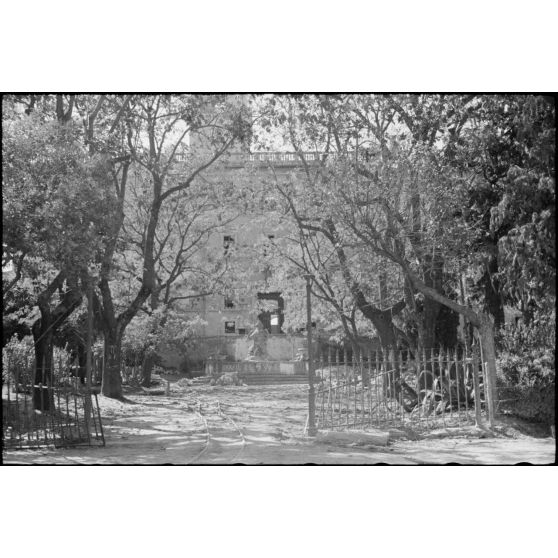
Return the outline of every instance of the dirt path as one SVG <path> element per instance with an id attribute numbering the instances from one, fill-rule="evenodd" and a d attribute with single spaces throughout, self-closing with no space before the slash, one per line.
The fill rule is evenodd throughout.
<path id="1" fill-rule="evenodd" d="M 458 438 L 392 442 L 386 447 L 320 444 L 303 436 L 307 405 L 305 386 L 281 386 L 217 387 L 207 386 L 183 387 L 174 382 L 169 396 L 154 396 L 137 393 L 127 394 L 128 402 L 100 398 L 107 447 L 8 451 L 3 456 L 5 463 L 16 464 L 54 463 L 59 464 L 300 464 L 308 463 L 330 464 L 408 464 L 427 463 L 510 464 L 524 462 L 542 464 L 555 462 L 555 440 L 551 438 L 535 438 L 515 433 L 514 437 L 485 439 L 463 435 Z"/>

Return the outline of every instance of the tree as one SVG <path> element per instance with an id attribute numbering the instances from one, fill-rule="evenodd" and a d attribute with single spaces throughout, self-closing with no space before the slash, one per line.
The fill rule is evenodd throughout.
<path id="1" fill-rule="evenodd" d="M 298 154 L 306 172 L 305 196 L 312 199 L 315 210 L 311 217 L 302 213 L 304 227 L 325 228 L 336 248 L 343 272 L 358 305 L 366 316 L 366 305 L 352 276 L 348 258 L 344 255 L 346 246 L 357 246 L 362 255 L 381 258 L 397 266 L 405 277 L 406 304 L 413 312 L 422 346 L 433 346 L 442 306 L 465 317 L 481 334 L 491 382 L 495 379 L 495 347 L 492 321 L 482 308 L 473 309 L 465 302 L 457 303 L 457 280 L 469 267 L 470 254 L 466 251 L 478 240 L 478 231 L 463 215 L 469 215 L 468 192 L 483 178 L 474 171 L 476 153 L 486 154 L 487 146 L 481 142 L 473 149 L 461 149 L 476 118 L 482 130 L 490 126 L 491 110 L 483 112 L 483 100 L 473 96 L 381 96 L 302 97 L 285 103 L 275 102 L 279 108 L 276 122 L 284 122 L 285 136 Z M 321 152 L 324 163 L 309 169 L 302 152 L 310 148 Z M 375 324 L 382 337 L 380 324 Z"/>
<path id="2" fill-rule="evenodd" d="M 383 151 L 378 163 L 348 152 L 336 170 L 342 172 L 343 188 L 334 190 L 332 201 L 341 211 L 343 221 L 370 250 L 399 265 L 413 289 L 428 299 L 464 316 L 479 331 L 489 372 L 491 395 L 495 393 L 496 359 L 493 320 L 485 310 L 492 310 L 497 318 L 501 314 L 487 295 L 483 307 L 472 308 L 455 300 L 456 286 L 445 292 L 441 280 L 446 272 L 450 281 L 472 266 L 470 248 L 482 242 L 482 229 L 472 225 L 470 215 L 478 209 L 471 205 L 469 196 L 491 176 L 499 174 L 505 190 L 497 208 L 491 209 L 490 229 L 497 231 L 511 217 L 515 220 L 509 236 L 501 229 L 499 266 L 507 260 L 503 254 L 511 243 L 514 262 L 523 261 L 520 272 L 531 280 L 537 275 L 532 270 L 540 261 L 546 269 L 553 269 L 554 259 L 546 255 L 544 246 L 555 236 L 550 220 L 553 213 L 553 108 L 544 100 L 498 98 L 424 96 L 407 98 L 405 107 L 396 96 L 387 99 L 401 120 L 395 124 L 404 124 L 411 134 L 410 138 L 403 134 L 393 138 L 393 131 L 380 146 L 392 144 L 387 158 Z M 490 280 L 494 292 L 500 296 L 498 281 L 506 283 L 488 260 L 483 281 Z M 374 124 L 368 118 L 364 119 L 358 98 L 352 122 L 372 129 Z M 533 192 L 531 203 L 523 204 L 526 215 L 522 215 L 517 201 L 515 207 L 519 214 L 514 216 L 512 199 L 522 200 L 526 190 Z M 498 152 L 506 160 L 515 150 L 527 155 L 515 158 L 515 165 L 504 160 L 500 168 L 493 155 Z M 512 112 L 511 121 L 517 123 L 517 117 L 528 132 L 515 134 L 507 119 L 500 116 Z M 499 139 L 511 135 L 512 143 Z"/>
<path id="3" fill-rule="evenodd" d="M 50 329 L 61 324 L 81 302 L 80 283 L 95 278 L 94 302 L 96 318 L 105 339 L 106 364 L 102 392 L 111 397 L 121 397 L 120 347 L 124 331 L 153 293 L 182 277 L 181 267 L 189 248 L 187 244 L 178 249 L 177 264 L 166 278 L 157 276 L 165 242 L 158 243 L 160 216 L 180 198 L 187 199 L 189 190 L 236 140 L 243 141 L 249 133 L 250 124 L 242 107 L 234 106 L 224 97 L 207 98 L 199 95 L 109 96 L 105 95 L 57 96 L 31 96 L 14 96 L 9 107 L 22 104 L 41 126 L 48 126 L 51 119 L 56 118 L 61 137 L 40 136 L 33 145 L 31 132 L 25 139 L 34 149 L 23 150 L 15 162 L 5 157 L 5 175 L 12 171 L 13 195 L 8 201 L 10 229 L 6 237 L 3 261 L 11 259 L 16 267 L 15 279 L 19 280 L 20 261 L 32 261 L 26 250 L 30 247 L 37 253 L 55 254 L 62 265 L 36 269 L 36 278 L 50 274 L 48 283 L 37 300 L 43 316 L 36 330 L 37 346 L 51 347 Z M 129 179 L 140 175 L 140 168 L 145 188 L 146 220 L 142 235 L 140 261 L 133 276 L 121 264 L 132 251 L 124 229 L 134 211 L 130 211 Z M 50 193 L 63 191 L 66 198 L 56 208 L 61 219 L 48 225 L 57 233 L 44 237 L 40 224 L 50 217 Z M 37 193 L 23 208 L 16 192 L 31 180 L 38 182 Z M 87 207 L 95 216 L 104 218 L 103 227 L 90 227 L 90 220 L 82 218 Z M 10 113 L 16 127 L 30 118 L 14 109 Z M 20 228 L 30 222 L 28 243 L 22 248 Z M 27 218 L 37 208 L 43 208 L 36 225 Z M 48 303 L 58 291 L 60 302 L 52 313 Z M 190 135 L 200 139 L 187 150 L 185 139 Z M 95 200 L 102 191 L 107 206 L 98 205 Z M 119 283 L 124 277 L 129 289 L 123 289 Z M 77 220 L 84 230 L 74 227 L 72 219 Z M 12 153 L 14 149 L 5 142 L 3 147 Z M 70 187 L 79 181 L 82 190 Z M 81 198 L 76 192 L 87 191 Z M 80 253 L 87 256 L 79 260 Z"/>
<path id="4" fill-rule="evenodd" d="M 314 97 L 303 97 L 295 100 L 271 98 L 269 102 L 271 106 L 266 124 L 270 128 L 282 129 L 285 143 L 298 154 L 303 171 L 299 176 L 291 176 L 281 182 L 275 175 L 273 183 L 298 228 L 305 232 L 299 236 L 304 241 L 301 245 L 303 253 L 308 244 L 304 239 L 311 233 L 327 242 L 339 268 L 340 274 L 358 309 L 375 327 L 384 346 L 395 348 L 398 338 L 405 337 L 402 331 L 394 325 L 393 318 L 407 305 L 404 299 L 396 300 L 390 308 L 379 308 L 371 303 L 369 292 L 378 288 L 380 274 L 385 285 L 385 273 L 378 274 L 375 281 L 361 273 L 362 265 L 355 253 L 360 249 L 353 241 L 345 236 L 345 231 L 336 216 L 336 212 L 327 205 L 331 186 L 329 182 L 328 157 L 338 157 L 341 149 L 348 149 L 349 144 L 348 137 L 340 137 L 345 124 L 323 99 Z M 306 150 L 322 153 L 317 164 L 310 165 L 303 156 Z M 344 101 L 340 99 L 339 104 L 343 105 Z M 357 264 L 353 269 L 351 263 Z"/>
<path id="5" fill-rule="evenodd" d="M 479 101 L 475 124 L 462 135 L 462 141 L 455 151 L 455 164 L 471 169 L 479 178 L 470 184 L 467 203 L 468 211 L 467 220 L 480 229 L 475 245 L 479 280 L 472 284 L 471 294 L 484 300 L 485 308 L 493 315 L 497 329 L 503 324 L 503 305 L 507 304 L 521 309 L 528 323 L 535 309 L 551 306 L 555 291 L 555 112 L 554 99 L 531 95 L 508 95 L 495 97 L 484 96 Z"/>
<path id="6" fill-rule="evenodd" d="M 242 110 L 234 109 L 222 99 L 222 103 L 199 96 L 176 96 L 154 95 L 124 100 L 121 107 L 126 116 L 121 122 L 125 139 L 123 162 L 119 174 L 114 173 L 119 215 L 107 239 L 101 258 L 98 305 L 105 341 L 105 370 L 103 378 L 102 394 L 111 397 L 120 397 L 122 392 L 120 371 L 122 338 L 127 326 L 153 293 L 157 293 L 160 287 L 157 281 L 157 264 L 161 255 L 157 250 L 157 232 L 161 215 L 167 205 L 177 198 L 187 196 L 189 188 L 230 148 L 235 140 L 242 139 L 247 132 Z M 111 284 L 113 277 L 113 262 L 126 220 L 127 184 L 131 167 L 139 170 L 147 176 L 146 189 L 146 224 L 142 231 L 141 254 L 141 265 L 137 278 L 139 284 L 117 314 Z M 196 149 L 184 150 L 184 140 L 188 134 L 199 134 L 202 138 Z M 152 302 L 157 305 L 157 294 Z M 181 155 L 179 170 L 177 163 Z M 180 170 L 179 175 L 172 172 Z"/>
<path id="7" fill-rule="evenodd" d="M 12 117 L 3 121 L 3 262 L 12 261 L 16 268 L 15 276 L 4 292 L 4 302 L 20 279 L 29 278 L 32 298 L 40 313 L 31 326 L 35 340 L 36 384 L 48 382 L 52 366 L 52 338 L 56 331 L 81 302 L 81 281 L 94 257 L 100 234 L 111 217 L 110 194 L 99 183 L 99 178 L 106 175 L 107 170 L 103 161 L 96 158 L 89 158 L 80 141 L 80 130 L 70 123 L 73 100 L 65 110 L 61 95 L 57 100 L 57 120 L 51 120 L 35 113 L 28 115 L 16 115 L 11 100 L 4 100 L 13 109 L 7 113 Z M 39 390 L 35 390 L 35 407 L 47 407 Z"/>
<path id="8" fill-rule="evenodd" d="M 306 182 L 295 177 L 290 178 L 282 182 L 275 177 L 274 186 L 290 215 L 292 222 L 291 229 L 296 233 L 283 239 L 288 241 L 284 250 L 279 249 L 276 255 L 280 262 L 287 262 L 294 266 L 294 274 L 300 279 L 305 273 L 313 276 L 312 293 L 316 300 L 325 303 L 326 307 L 333 311 L 336 319 L 342 328 L 345 338 L 350 342 L 356 357 L 360 355 L 358 320 L 357 311 L 374 325 L 385 347 L 395 347 L 397 337 L 405 337 L 404 333 L 394 324 L 393 319 L 406 306 L 403 301 L 385 308 L 387 297 L 384 287 L 388 272 L 381 273 L 382 285 L 376 284 L 370 277 L 374 265 L 360 260 L 358 247 L 340 238 L 337 226 L 330 214 L 324 215 L 317 200 L 308 200 L 309 204 L 301 207 L 301 190 L 305 188 Z M 323 317 L 331 324 L 331 312 Z M 284 284 L 280 276 L 274 280 L 278 284 Z M 318 207 L 317 212 L 309 212 L 311 206 Z M 283 243 L 276 243 L 276 248 L 281 246 Z"/>
<path id="9" fill-rule="evenodd" d="M 334 188 L 330 198 L 338 214 L 338 218 L 351 233 L 370 253 L 384 258 L 399 266 L 412 293 L 422 295 L 423 310 L 419 338 L 423 347 L 433 341 L 433 327 L 441 305 L 463 316 L 479 330 L 483 343 L 485 359 L 488 363 L 492 397 L 496 372 L 493 325 L 487 315 L 457 302 L 443 287 L 442 280 L 445 270 L 453 271 L 453 276 L 465 262 L 461 262 L 456 247 L 459 243 L 467 243 L 469 230 L 454 220 L 461 201 L 464 178 L 447 160 L 448 147 L 455 140 L 451 133 L 446 142 L 438 136 L 446 128 L 453 129 L 453 109 L 456 103 L 445 104 L 442 100 L 409 101 L 414 115 L 400 109 L 390 98 L 390 105 L 395 105 L 411 134 L 410 139 L 400 132 L 396 138 L 384 128 L 379 147 L 381 151 L 374 157 L 360 156 L 356 145 L 354 154 L 346 150 L 338 154 L 337 161 L 330 168 L 336 182 L 342 184 L 342 188 Z M 357 137 L 364 133 L 363 124 L 368 123 L 368 129 L 374 129 L 374 124 L 369 118 L 363 119 L 364 107 L 355 99 L 355 108 L 349 115 L 358 132 Z M 385 145 L 390 146 L 389 152 L 381 148 Z"/>
<path id="10" fill-rule="evenodd" d="M 187 195 L 175 196 L 162 206 L 154 241 L 155 258 L 154 263 L 156 288 L 151 292 L 147 308 L 141 308 L 150 315 L 157 315 L 160 320 L 149 320 L 152 330 L 148 337 L 152 340 L 143 348 L 142 385 L 149 387 L 151 380 L 151 371 L 156 359 L 160 339 L 166 337 L 168 314 L 172 312 L 177 302 L 195 296 L 213 293 L 219 287 L 223 288 L 228 261 L 224 258 L 213 258 L 205 249 L 210 236 L 236 219 L 237 213 L 231 206 L 231 196 L 234 192 L 226 178 L 225 170 L 216 164 L 210 175 L 188 186 Z M 132 182 L 123 230 L 123 238 L 130 250 L 120 264 L 130 278 L 136 276 L 143 262 L 145 237 L 149 218 L 149 194 L 145 187 L 149 181 L 143 172 L 143 177 Z"/>

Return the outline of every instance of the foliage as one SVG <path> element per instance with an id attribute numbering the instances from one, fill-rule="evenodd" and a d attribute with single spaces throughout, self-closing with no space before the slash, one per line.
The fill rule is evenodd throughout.
<path id="1" fill-rule="evenodd" d="M 43 262 L 58 270 L 72 266 L 83 267 L 92 260 L 102 235 L 112 215 L 112 199 L 107 189 L 107 167 L 101 158 L 90 158 L 80 145 L 78 129 L 72 126 L 62 126 L 56 122 L 42 122 L 34 116 L 28 117 L 4 124 L 3 145 L 3 187 L 2 191 L 3 211 L 3 244 L 6 255 L 12 258 L 22 254 L 38 257 Z M 39 267 L 37 274 L 43 273 Z M 29 265 L 35 267 L 29 259 Z"/>
<path id="2" fill-rule="evenodd" d="M 17 271 L 5 294 L 21 280 L 32 279 L 35 299 L 41 302 L 41 322 L 49 332 L 50 317 L 65 321 L 79 303 L 81 296 L 79 283 L 94 278 L 94 301 L 97 327 L 102 330 L 106 342 L 114 346 L 109 352 L 115 359 L 126 327 L 142 311 L 152 312 L 152 321 L 133 330 L 127 341 L 130 346 L 148 348 L 157 345 L 159 338 L 176 339 L 172 329 L 173 317 L 165 311 L 165 316 L 157 314 L 159 304 L 168 304 L 195 290 L 214 290 L 225 267 L 202 256 L 211 231 L 227 222 L 226 207 L 234 194 L 230 184 L 207 172 L 231 146 L 247 142 L 250 137 L 250 111 L 230 95 L 60 95 L 13 95 L 5 100 L 3 150 L 3 265 L 12 260 Z M 103 394 L 119 396 L 119 362 L 111 363 L 104 377 Z M 48 306 L 57 301 L 56 315 Z M 15 317 L 20 308 L 12 308 L 10 314 Z M 52 321 L 58 328 L 64 322 Z"/>
<path id="3" fill-rule="evenodd" d="M 555 313 L 544 315 L 537 313 L 531 324 L 520 323 L 516 326 L 507 326 L 501 333 L 501 344 L 503 348 L 498 360 L 499 380 L 503 387 L 504 399 L 511 400 L 504 403 L 504 408 L 522 418 L 553 424 L 555 416 Z"/>
<path id="4" fill-rule="evenodd" d="M 5 328 L 4 343 L 14 333 L 20 336 L 32 332 L 36 337 L 35 350 L 41 363 L 48 363 L 52 352 L 51 339 L 79 305 L 81 298 L 79 279 L 84 277 L 95 264 L 99 249 L 114 217 L 114 205 L 109 186 L 109 166 L 104 157 L 92 155 L 85 147 L 80 127 L 69 120 L 51 119 L 42 113 L 20 114 L 16 111 L 8 113 L 3 120 L 2 160 L 3 182 L 3 265 L 10 264 L 13 270 L 8 282 L 3 279 L 4 324 Z M 36 375 L 41 375 L 42 365 L 36 367 Z"/>
<path id="5" fill-rule="evenodd" d="M 78 271 L 95 278 L 96 326 L 115 348 L 123 340 L 124 353 L 148 354 L 165 343 L 182 344 L 193 325 L 181 318 L 172 303 L 201 294 L 225 293 L 239 283 L 253 285 L 251 273 L 259 276 L 258 291 L 281 291 L 286 301 L 285 329 L 305 327 L 305 274 L 312 274 L 313 317 L 337 337 L 377 332 L 386 339 L 447 343 L 456 330 L 456 311 L 475 321 L 481 308 L 503 317 L 503 304 L 511 304 L 525 313 L 526 331 L 503 332 L 502 374 L 516 386 L 547 385 L 548 345 L 536 344 L 538 314 L 555 304 L 555 253 L 554 104 L 546 97 L 528 95 L 423 95 L 262 96 L 254 101 L 260 126 L 252 147 L 295 151 L 301 162 L 291 173 L 269 167 L 268 180 L 256 178 L 255 167 L 232 172 L 219 162 L 251 139 L 252 114 L 228 96 L 180 95 L 22 95 L 9 97 L 3 124 L 3 262 L 13 261 L 14 279 L 3 280 L 6 326 L 23 336 L 38 317 L 31 309 L 50 285 L 48 303 L 61 302 L 65 292 L 78 291 Z M 277 234 L 274 243 L 263 237 L 251 248 L 237 246 L 240 258 L 230 258 L 211 246 L 211 237 L 236 221 L 244 211 Z M 322 158 L 307 165 L 303 151 L 321 152 Z M 56 281 L 62 270 L 77 275 Z M 117 382 L 106 392 L 119 395 Z M 116 378 L 118 362 L 108 368 Z M 25 105 L 25 114 L 14 107 L 19 103 Z M 513 344 L 523 345 L 525 352 L 517 352 Z"/>
<path id="6" fill-rule="evenodd" d="M 123 339 L 122 346 L 123 353 L 126 358 L 138 361 L 142 360 L 146 353 L 156 354 L 157 350 L 165 346 L 181 347 L 193 333 L 199 324 L 199 318 L 189 319 L 184 318 L 180 313 L 167 306 L 161 306 L 150 313 L 141 313 L 134 317 L 126 329 Z"/>
<path id="7" fill-rule="evenodd" d="M 3 347 L 15 334 L 19 340 L 30 334 L 32 326 L 38 316 L 37 309 L 33 307 L 38 293 L 31 280 L 27 278 L 22 279 L 8 290 L 8 284 L 12 282 L 3 274 L 2 280 L 3 292 L 3 314 L 2 341 Z"/>
<path id="8" fill-rule="evenodd" d="M 286 180 L 276 177 L 275 186 L 300 234 L 292 240 L 300 246 L 299 267 L 316 276 L 315 293 L 318 298 L 320 287 L 331 288 L 324 300 L 336 309 L 341 321 L 352 313 L 354 306 L 373 323 L 383 341 L 390 345 L 406 335 L 393 324 L 394 317 L 406 305 L 406 317 L 415 323 L 407 331 L 420 331 L 424 346 L 433 346 L 440 306 L 428 299 L 415 301 L 417 294 L 401 272 L 410 269 L 425 283 L 447 297 L 455 299 L 455 273 L 461 267 L 451 251 L 465 242 L 463 229 L 452 225 L 455 209 L 463 198 L 462 181 L 439 156 L 440 146 L 435 142 L 444 126 L 451 124 L 450 114 L 460 108 L 461 98 L 443 99 L 425 95 L 421 100 L 393 97 L 350 95 L 335 97 L 305 96 L 294 100 L 283 98 L 271 103 L 268 127 L 282 128 L 284 141 L 300 155 L 302 150 L 312 149 L 322 152 L 322 161 L 316 165 L 306 165 L 298 176 Z"/>
<path id="9" fill-rule="evenodd" d="M 33 336 L 25 336 L 20 339 L 13 337 L 3 346 L 2 353 L 2 380 L 4 384 L 7 379 L 7 374 L 17 370 L 19 375 L 28 373 L 31 369 L 33 356 Z"/>
<path id="10" fill-rule="evenodd" d="M 341 244 L 350 246 L 360 264 L 367 259 L 374 258 L 401 265 L 409 279 L 413 273 L 427 287 L 432 288 L 449 302 L 467 294 L 460 292 L 460 277 L 467 277 L 471 298 L 466 303 L 489 311 L 503 323 L 503 303 L 537 307 L 546 292 L 555 293 L 554 105 L 546 97 L 523 95 L 346 95 L 326 96 L 279 97 L 269 101 L 261 139 L 276 129 L 286 145 L 298 152 L 311 149 L 323 153 L 323 165 L 304 169 L 305 190 L 296 193 L 296 209 L 306 225 L 316 225 L 326 216 L 334 222 Z M 417 306 L 409 296 L 407 316 L 419 330 L 431 329 L 441 310 L 434 302 Z M 365 276 L 357 282 L 365 288 L 372 278 Z"/>
<path id="11" fill-rule="evenodd" d="M 478 233 L 474 245 L 475 261 L 485 269 L 474 282 L 474 294 L 478 294 L 478 288 L 493 288 L 503 304 L 513 305 L 520 308 L 528 320 L 534 308 L 543 304 L 547 293 L 555 294 L 555 102 L 547 97 L 530 95 L 506 95 L 502 96 L 482 96 L 478 100 L 471 126 L 465 130 L 455 154 L 454 164 L 478 178 L 470 183 L 467 194 L 467 221 L 476 226 Z"/>
<path id="12" fill-rule="evenodd" d="M 33 356 L 32 354 L 33 340 L 32 336 L 26 336 L 21 339 L 12 338 L 3 348 L 3 364 L 7 366 L 7 360 L 4 359 L 9 355 L 10 365 L 16 364 L 18 365 L 22 365 Z"/>

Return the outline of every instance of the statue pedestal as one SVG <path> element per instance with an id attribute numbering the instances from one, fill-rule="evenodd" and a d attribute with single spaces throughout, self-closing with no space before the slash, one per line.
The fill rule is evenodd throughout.
<path id="1" fill-rule="evenodd" d="M 307 374 L 307 363 L 303 361 L 269 361 L 256 359 L 237 362 L 221 362 L 221 373 L 230 373 L 235 372 L 240 375 L 263 374 L 296 375 Z"/>
<path id="2" fill-rule="evenodd" d="M 223 372 L 223 364 L 227 356 L 219 355 L 213 355 L 208 357 L 205 366 L 205 376 L 217 377 L 221 376 Z"/>

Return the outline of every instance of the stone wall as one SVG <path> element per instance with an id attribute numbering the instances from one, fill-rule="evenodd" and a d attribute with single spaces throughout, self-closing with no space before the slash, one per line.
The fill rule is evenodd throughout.
<path id="1" fill-rule="evenodd" d="M 289 362 L 267 361 L 248 361 L 230 362 L 222 361 L 217 365 L 216 363 L 212 369 L 210 365 L 206 369 L 213 370 L 213 374 L 232 373 L 236 373 L 241 375 L 264 374 L 298 375 L 307 373 L 307 367 L 305 362 Z M 208 375 L 212 375 L 209 371 Z M 213 362 L 210 359 L 209 363 Z"/>
<path id="2" fill-rule="evenodd" d="M 190 370 L 203 368 L 203 363 L 212 355 L 223 355 L 227 361 L 244 361 L 248 355 L 248 351 L 251 344 L 249 337 L 245 335 L 230 334 L 224 336 L 202 337 L 191 339 L 180 351 L 171 347 L 162 347 L 159 353 L 162 366 L 179 369 L 186 360 L 186 368 Z M 267 344 L 268 360 L 273 361 L 290 361 L 294 359 L 299 348 L 303 346 L 304 335 L 297 335 L 274 334 L 267 336 Z"/>

